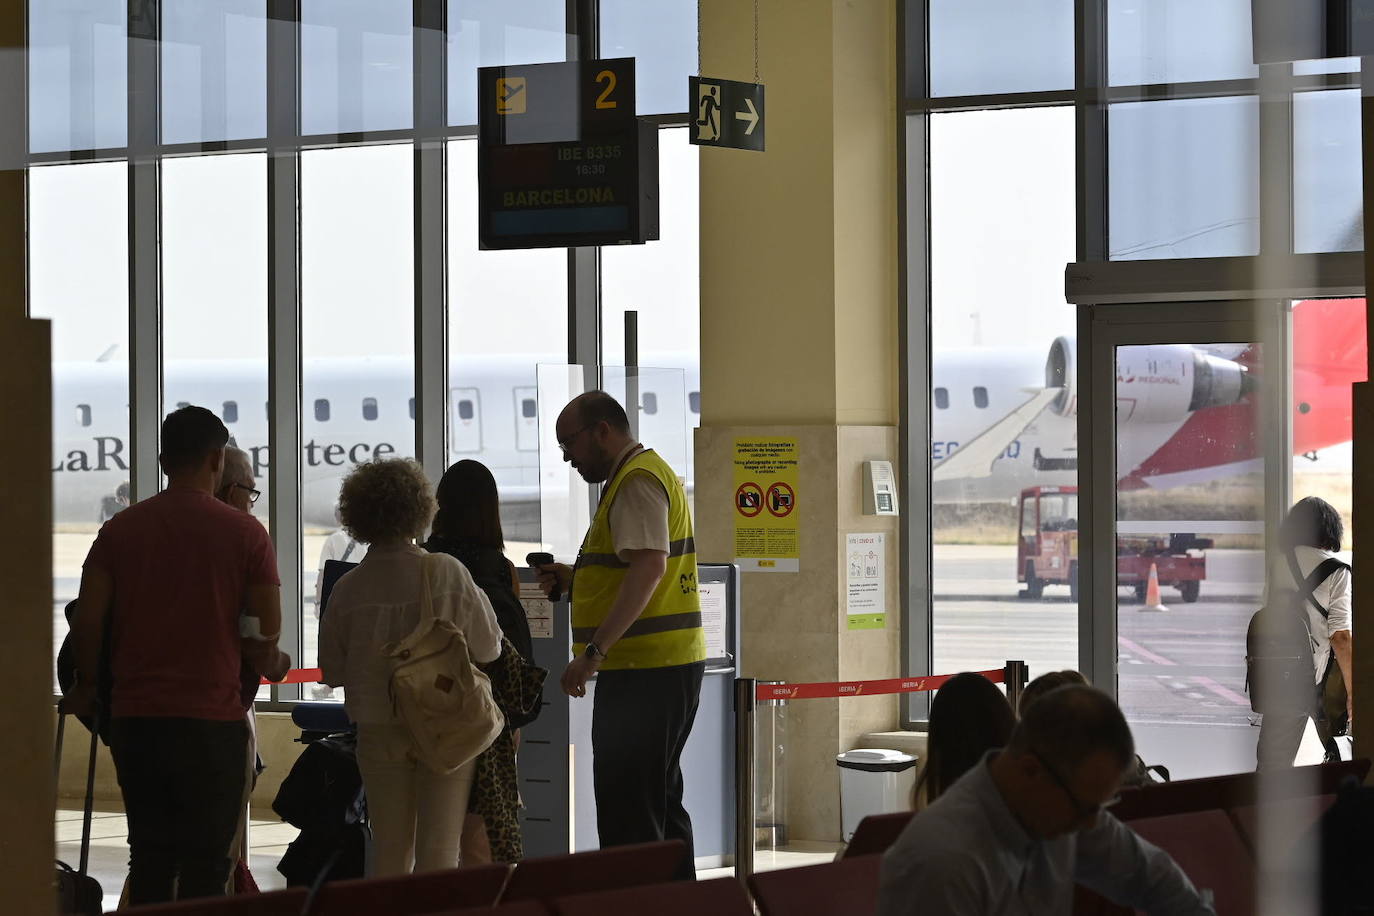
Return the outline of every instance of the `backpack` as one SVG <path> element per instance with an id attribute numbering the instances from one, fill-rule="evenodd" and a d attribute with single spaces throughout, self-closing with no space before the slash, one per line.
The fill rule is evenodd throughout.
<path id="1" fill-rule="evenodd" d="M 1316 668 L 1313 658 L 1314 641 L 1308 626 L 1306 607 L 1309 601 L 1325 620 L 1329 613 L 1315 599 L 1313 591 L 1338 569 L 1350 567 L 1339 559 L 1327 558 L 1304 579 L 1294 553 L 1289 551 L 1288 560 L 1295 584 L 1299 582 L 1298 591 L 1271 589 L 1269 602 L 1252 616 L 1246 635 L 1246 687 L 1250 695 L 1252 711 L 1259 713 L 1306 714 L 1315 709 Z"/>
<path id="2" fill-rule="evenodd" d="M 463 631 L 450 621 L 435 618 L 429 580 L 430 554 L 421 558 L 421 596 L 420 619 L 416 629 L 401 642 L 388 644 L 381 651 L 392 663 L 389 691 L 394 714 L 410 734 L 417 758 L 436 773 L 446 774 L 469 762 L 490 746 L 504 727 L 504 717 L 495 703 L 489 678 L 472 664 Z"/>

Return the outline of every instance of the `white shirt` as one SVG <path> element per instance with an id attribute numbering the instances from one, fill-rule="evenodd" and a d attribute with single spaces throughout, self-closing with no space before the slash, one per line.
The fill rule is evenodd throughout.
<path id="1" fill-rule="evenodd" d="M 317 569 L 315 592 L 317 615 L 321 595 L 324 567 L 327 560 L 337 560 L 358 563 L 367 555 L 368 545 L 354 540 L 342 527 L 333 532 L 326 538 L 322 547 Z"/>
<path id="2" fill-rule="evenodd" d="M 877 913 L 881 916 L 1045 916 L 1071 913 L 1074 883 L 1080 883 L 1116 901 L 1149 913 L 1176 916 L 1216 916 L 1171 857 L 1139 836 L 1107 812 L 1100 813 L 1094 827 L 1048 840 L 1031 837 L 1012 813 L 990 775 L 989 764 L 997 752 L 991 752 L 926 810 L 916 815 L 883 857 Z"/>
<path id="3" fill-rule="evenodd" d="M 628 550 L 653 549 L 667 554 L 669 550 L 669 533 L 668 529 L 669 497 L 663 486 L 652 474 L 642 470 L 629 473 L 620 484 L 609 511 L 609 521 L 616 553 L 620 560 L 628 561 Z M 632 443 L 619 454 L 612 466 L 617 469 L 638 443 Z"/>
<path id="4" fill-rule="evenodd" d="M 1312 638 L 1316 681 L 1320 683 L 1327 664 L 1331 636 L 1337 632 L 1352 629 L 1352 584 L 1350 570 L 1338 569 L 1314 589 L 1313 596 L 1320 605 L 1329 612 L 1325 620 L 1309 601 L 1305 603 L 1308 630 Z M 1271 562 L 1270 575 L 1266 581 L 1265 603 L 1271 582 L 1274 588 L 1297 591 L 1299 585 L 1295 582 L 1286 556 L 1280 552 Z M 1337 555 L 1314 547 L 1300 546 L 1295 549 L 1298 563 L 1304 577 L 1310 575 L 1323 561 Z"/>
<path id="5" fill-rule="evenodd" d="M 374 724 L 395 722 L 388 691 L 392 662 L 381 653 L 383 645 L 400 641 L 413 632 L 420 622 L 420 562 L 427 557 L 431 598 L 435 617 L 452 621 L 464 634 L 472 662 L 485 663 L 495 660 L 501 653 L 501 630 L 485 594 L 474 583 L 465 566 L 456 559 L 444 554 L 430 554 L 412 544 L 401 548 L 373 548 L 356 568 L 345 574 L 335 586 L 321 624 L 318 656 L 325 684 L 345 687 L 345 706 L 353 722 Z"/>

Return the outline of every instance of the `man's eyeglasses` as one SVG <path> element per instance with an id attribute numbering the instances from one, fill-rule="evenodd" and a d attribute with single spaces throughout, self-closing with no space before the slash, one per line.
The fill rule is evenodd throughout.
<path id="1" fill-rule="evenodd" d="M 564 456 L 568 454 L 571 444 L 583 433 L 597 425 L 598 421 L 586 425 L 573 433 L 565 439 L 558 441 L 558 446 Z"/>
<path id="2" fill-rule="evenodd" d="M 1045 758 L 1039 752 L 1032 750 L 1031 752 L 1051 778 L 1065 794 L 1080 817 L 1084 819 L 1094 819 L 1105 809 L 1109 808 L 1118 803 L 1122 798 L 1118 793 L 1100 804 L 1092 804 L 1082 801 L 1070 787 L 1067 782 Z"/>
<path id="3" fill-rule="evenodd" d="M 240 488 L 248 491 L 250 505 L 255 505 L 262 493 L 257 489 L 251 487 L 240 483 L 235 482 L 230 484 L 230 488 Z"/>

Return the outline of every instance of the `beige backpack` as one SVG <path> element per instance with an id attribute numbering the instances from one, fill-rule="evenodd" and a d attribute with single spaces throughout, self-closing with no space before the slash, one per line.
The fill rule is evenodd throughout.
<path id="1" fill-rule="evenodd" d="M 409 731 L 418 759 L 438 774 L 448 773 L 470 761 L 491 745 L 504 727 L 504 717 L 494 701 L 489 678 L 471 663 L 464 633 L 450 621 L 435 618 L 429 579 L 433 557 L 429 554 L 421 560 L 421 596 L 420 619 L 416 629 L 401 642 L 385 645 L 382 650 L 392 663 L 389 692 L 395 716 Z"/>

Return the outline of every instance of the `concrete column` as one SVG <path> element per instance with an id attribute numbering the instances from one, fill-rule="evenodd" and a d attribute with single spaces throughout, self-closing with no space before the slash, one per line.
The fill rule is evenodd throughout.
<path id="1" fill-rule="evenodd" d="M 804 681 L 890 677 L 899 675 L 897 518 L 861 516 L 861 462 L 866 459 L 897 460 L 898 386 L 897 304 L 897 25 L 893 0 L 758 0 L 758 71 L 766 90 L 766 153 L 713 149 L 701 150 L 701 218 L 702 426 L 696 439 L 696 504 L 699 553 L 705 561 L 733 560 L 733 452 L 735 439 L 761 435 L 795 437 L 801 447 L 797 510 L 802 526 L 799 573 L 746 573 L 743 586 L 744 674 L 765 679 Z M 898 726 L 895 697 L 794 701 L 789 712 L 789 828 L 792 839 L 838 840 L 840 823 L 835 753 L 848 749 L 860 734 Z M 754 6 L 737 0 L 701 0 L 702 75 L 748 81 L 754 76 Z M 849 631 L 846 619 L 845 534 L 870 532 L 887 534 L 887 628 Z"/>

